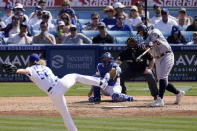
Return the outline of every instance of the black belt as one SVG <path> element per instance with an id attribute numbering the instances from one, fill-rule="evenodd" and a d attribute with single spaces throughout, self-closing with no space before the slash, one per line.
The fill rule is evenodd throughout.
<path id="1" fill-rule="evenodd" d="M 166 51 L 168 52 L 163 53 L 158 56 L 154 57 L 158 59 L 164 56 L 165 54 L 170 53 L 172 52 L 170 51 Z"/>
<path id="2" fill-rule="evenodd" d="M 51 91 L 53 87 L 49 87 L 47 91 L 50 92 Z M 54 81 L 57 82 L 59 80 L 57 79 Z"/>
<path id="3" fill-rule="evenodd" d="M 53 87 L 49 87 L 47 91 L 50 92 L 51 91 Z"/>

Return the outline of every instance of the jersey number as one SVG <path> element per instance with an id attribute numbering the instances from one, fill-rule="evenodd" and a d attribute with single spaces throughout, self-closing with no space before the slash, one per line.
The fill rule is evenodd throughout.
<path id="1" fill-rule="evenodd" d="M 46 78 L 47 76 L 48 78 L 48 74 L 46 70 L 41 70 L 43 71 L 37 71 L 37 73 L 40 77 L 42 80 Z"/>

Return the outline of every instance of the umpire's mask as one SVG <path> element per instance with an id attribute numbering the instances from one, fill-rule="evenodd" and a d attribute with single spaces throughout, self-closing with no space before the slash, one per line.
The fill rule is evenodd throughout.
<path id="1" fill-rule="evenodd" d="M 131 37 L 127 39 L 126 43 L 128 48 L 134 49 L 138 47 L 137 46 L 138 42 L 136 38 L 132 37 Z"/>

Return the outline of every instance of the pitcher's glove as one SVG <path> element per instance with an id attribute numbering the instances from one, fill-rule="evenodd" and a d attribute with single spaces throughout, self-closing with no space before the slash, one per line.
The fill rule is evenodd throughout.
<path id="1" fill-rule="evenodd" d="M 10 74 L 15 74 L 17 70 L 17 67 L 9 62 L 8 63 L 4 63 L 2 66 L 2 67 L 5 71 L 5 73 Z"/>
<path id="2" fill-rule="evenodd" d="M 117 69 L 116 68 L 112 68 L 109 72 L 110 76 L 110 80 L 115 80 L 117 78 L 118 74 Z"/>

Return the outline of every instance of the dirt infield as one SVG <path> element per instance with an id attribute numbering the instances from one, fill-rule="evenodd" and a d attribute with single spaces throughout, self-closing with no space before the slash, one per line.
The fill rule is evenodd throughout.
<path id="1" fill-rule="evenodd" d="M 153 102 L 153 98 L 148 96 L 135 96 L 133 102 L 128 102 L 112 103 L 110 97 L 103 97 L 101 103 L 97 104 L 93 103 L 89 103 L 87 100 L 87 96 L 66 96 L 68 106 L 72 116 L 96 116 L 101 117 L 101 116 L 105 117 L 136 116 L 197 116 L 197 96 L 184 96 L 180 105 L 174 105 L 175 96 L 165 96 L 165 107 L 160 107 L 154 108 L 148 106 Z M 30 116 L 56 116 L 60 114 L 56 110 L 49 98 L 50 97 L 0 97 L 0 115 L 21 115 Z"/>

